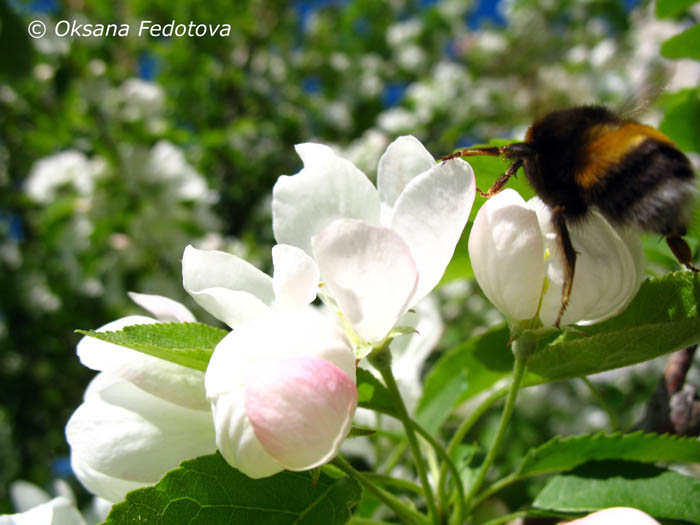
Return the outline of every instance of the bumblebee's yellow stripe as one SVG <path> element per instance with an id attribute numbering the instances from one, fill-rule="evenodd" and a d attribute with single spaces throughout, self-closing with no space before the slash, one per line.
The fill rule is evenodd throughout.
<path id="1" fill-rule="evenodd" d="M 633 122 L 622 123 L 618 124 L 604 124 L 591 128 L 589 141 L 584 153 L 585 157 L 584 166 L 575 176 L 577 184 L 584 189 L 588 189 L 600 183 L 606 176 L 610 169 L 626 155 L 646 140 L 651 139 L 673 145 L 672 141 L 666 135 L 652 127 Z"/>

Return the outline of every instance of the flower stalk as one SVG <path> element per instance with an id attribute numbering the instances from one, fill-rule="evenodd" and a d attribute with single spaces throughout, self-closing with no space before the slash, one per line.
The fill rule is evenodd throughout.
<path id="1" fill-rule="evenodd" d="M 358 471 L 339 454 L 333 459 L 332 463 L 356 481 L 366 489 L 373 493 L 377 498 L 394 511 L 399 518 L 405 523 L 412 525 L 423 525 L 428 523 L 423 515 L 411 509 L 390 493 L 381 488 L 367 478 L 365 475 Z"/>
<path id="2" fill-rule="evenodd" d="M 440 519 L 433 491 L 428 478 L 424 459 L 421 452 L 413 422 L 407 410 L 391 368 L 391 353 L 389 349 L 389 340 L 380 347 L 376 348 L 368 357 L 369 362 L 378 370 L 395 402 L 398 411 L 397 415 L 404 427 L 409 445 L 415 460 L 416 468 L 423 487 L 430 521 L 435 525 L 439 525 Z"/>
<path id="3" fill-rule="evenodd" d="M 515 404 L 520 387 L 526 368 L 526 364 L 529 357 L 535 349 L 536 339 L 524 334 L 512 343 L 515 358 L 510 386 L 497 431 L 496 435 L 478 472 L 475 480 L 465 497 L 469 510 L 473 510 L 473 498 L 479 492 L 494 461 L 501 447 Z"/>

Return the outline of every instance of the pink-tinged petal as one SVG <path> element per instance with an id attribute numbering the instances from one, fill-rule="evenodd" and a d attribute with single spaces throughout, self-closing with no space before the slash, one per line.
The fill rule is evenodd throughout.
<path id="1" fill-rule="evenodd" d="M 561 320 L 561 325 L 580 323 L 587 324 L 601 321 L 619 313 L 635 295 L 640 283 L 637 273 L 637 265 L 627 244 L 607 221 L 598 213 L 592 212 L 584 223 L 568 226 L 573 246 L 577 253 L 576 265 L 570 301 Z M 549 285 L 542 299 L 540 318 L 544 325 L 552 325 L 560 310 L 562 289 L 564 278 L 564 265 L 557 239 L 550 222 L 551 211 L 538 200 L 533 200 L 530 205 L 537 211 L 541 227 L 545 235 L 545 243 L 551 254 L 547 262 L 547 274 Z"/>
<path id="2" fill-rule="evenodd" d="M 248 369 L 257 363 L 298 356 L 308 356 L 326 360 L 342 370 L 355 381 L 355 358 L 349 342 L 338 325 L 329 319 L 312 310 L 299 312 L 272 312 L 227 334 L 217 345 L 211 358 L 205 376 L 206 397 L 213 401 L 219 396 L 238 389 L 242 389 L 248 378 Z"/>
<path id="3" fill-rule="evenodd" d="M 204 389 L 204 374 L 200 371 L 179 365 L 124 347 L 86 336 L 77 344 L 77 353 L 83 365 L 92 369 L 111 373 L 131 382 L 139 388 L 166 401 L 194 409 L 204 409 L 208 407 Z M 116 331 L 130 325 L 153 324 L 158 322 L 145 316 L 129 316 L 109 323 L 98 329 L 99 332 Z"/>
<path id="4" fill-rule="evenodd" d="M 332 223 L 313 239 L 314 255 L 321 271 L 322 278 L 341 311 L 361 338 L 369 342 L 378 342 L 386 336 L 407 309 L 415 291 L 418 278 L 418 271 L 410 250 L 404 241 L 390 229 L 371 225 L 355 220 L 341 219 Z"/>
<path id="5" fill-rule="evenodd" d="M 159 321 L 166 322 L 196 322 L 196 318 L 189 309 L 182 304 L 166 297 L 158 295 L 145 294 L 132 292 L 128 292 L 129 297 L 137 304 L 155 316 Z"/>
<path id="6" fill-rule="evenodd" d="M 275 294 L 275 308 L 283 310 L 298 310 L 314 301 L 317 294 L 320 275 L 318 267 L 312 258 L 299 248 L 292 246 L 279 244 L 272 247 L 272 256 L 274 268 L 273 281 L 273 287 Z"/>
<path id="7" fill-rule="evenodd" d="M 199 250 L 188 245 L 183 255 L 183 286 L 196 302 L 215 317 L 233 328 L 266 312 L 274 299 L 271 278 L 241 258 L 220 251 L 210 250 Z"/>
<path id="8" fill-rule="evenodd" d="M 258 439 L 268 454 L 289 470 L 306 470 L 327 463 L 337 454 L 340 446 L 349 433 L 357 403 L 357 390 L 353 381 L 340 369 L 324 360 L 308 357 L 298 357 L 277 360 L 254 367 L 245 388 L 245 409 Z"/>
<path id="9" fill-rule="evenodd" d="M 469 255 L 476 278 L 484 293 L 492 303 L 510 319 L 518 321 L 534 318 L 537 311 L 545 277 L 544 242 L 536 214 L 514 190 L 506 189 L 490 199 L 484 204 L 475 217 L 468 244 Z"/>
<path id="10" fill-rule="evenodd" d="M 366 176 L 349 161 L 338 156 L 329 147 L 318 144 L 302 144 L 295 147 L 304 164 L 304 168 L 294 176 L 281 176 L 274 186 L 272 207 L 274 235 L 278 243 L 296 246 L 311 255 L 311 238 L 322 230 L 333 220 L 344 217 L 359 219 L 372 224 L 378 224 L 380 212 L 379 197 L 375 188 Z"/>
<path id="11" fill-rule="evenodd" d="M 407 243 L 418 267 L 419 279 L 412 305 L 430 292 L 441 279 L 465 227 L 474 201 L 476 188 L 473 170 L 469 164 L 460 159 L 455 159 L 434 167 L 412 179 L 397 199 L 388 226 L 394 231 Z"/>
<path id="12" fill-rule="evenodd" d="M 257 478 L 271 475 L 283 469 L 279 463 L 271 458 L 258 441 L 244 407 L 244 390 L 252 376 L 251 370 L 257 367 L 274 367 L 277 361 L 298 356 L 314 357 L 332 363 L 339 368 L 354 382 L 355 378 L 355 362 L 354 355 L 344 334 L 334 322 L 310 309 L 300 312 L 273 312 L 230 333 L 217 345 L 210 361 L 205 377 L 207 396 L 211 403 L 216 431 L 216 439 L 218 447 L 227 462 L 250 477 Z"/>
<path id="13" fill-rule="evenodd" d="M 650 516 L 643 512 L 634 508 L 620 507 L 613 507 L 596 512 L 582 518 L 566 523 L 569 525 L 659 525 L 659 523 Z"/>
<path id="14" fill-rule="evenodd" d="M 422 144 L 414 136 L 401 136 L 392 142 L 380 159 L 377 170 L 377 187 L 383 211 L 392 209 L 397 199 L 409 182 L 418 175 L 431 169 L 436 163 L 432 156 Z"/>
<path id="15" fill-rule="evenodd" d="M 71 448 L 71 460 L 78 478 L 91 492 L 110 501 L 119 501 L 125 496 L 125 490 L 157 482 L 169 470 L 176 467 L 182 460 L 214 452 L 216 448 L 212 418 L 209 410 L 194 410 L 182 407 L 146 393 L 129 382 L 106 373 L 101 373 L 95 378 L 86 392 L 85 400 L 70 418 L 66 427 L 66 436 Z"/>

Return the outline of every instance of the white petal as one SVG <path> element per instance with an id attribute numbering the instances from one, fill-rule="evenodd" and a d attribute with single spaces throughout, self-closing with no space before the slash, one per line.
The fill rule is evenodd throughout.
<path id="1" fill-rule="evenodd" d="M 378 224 L 380 211 L 379 197 L 375 188 L 366 176 L 350 162 L 334 154 L 330 148 L 316 144 L 302 144 L 295 147 L 304 164 L 304 168 L 294 176 L 280 176 L 273 189 L 273 229 L 277 243 L 297 246 L 311 256 L 311 238 L 336 219 L 344 217 L 360 219 L 371 224 Z"/>
<path id="2" fill-rule="evenodd" d="M 22 480 L 18 480 L 11 483 L 9 489 L 9 495 L 15 509 L 19 512 L 24 512 L 32 508 L 45 503 L 51 500 L 49 494 L 35 484 Z"/>
<path id="3" fill-rule="evenodd" d="M 506 189 L 488 200 L 480 209 L 475 218 L 468 244 L 469 253 L 473 269 L 478 282 L 488 299 L 511 320 L 528 320 L 536 315 L 545 276 L 544 242 L 536 214 L 514 190 Z"/>
<path id="4" fill-rule="evenodd" d="M 70 418 L 66 427 L 66 436 L 71 448 L 71 460 L 78 479 L 93 493 L 110 501 L 120 501 L 128 490 L 157 482 L 169 470 L 176 467 L 183 460 L 215 451 L 214 428 L 209 410 L 191 410 L 168 402 L 144 392 L 129 382 L 102 372 L 98 375 L 86 394 L 85 400 Z"/>
<path id="5" fill-rule="evenodd" d="M 422 392 L 422 384 L 420 379 L 425 360 L 437 345 L 443 332 L 443 324 L 437 301 L 433 296 L 427 296 L 417 304 L 414 310 L 406 313 L 397 323 L 401 326 L 409 326 L 414 328 L 417 332 L 396 337 L 391 344 L 391 350 L 393 358 L 392 368 L 404 401 L 411 412 L 415 406 Z"/>
<path id="6" fill-rule="evenodd" d="M 248 476 L 255 479 L 270 476 L 283 470 L 282 466 L 265 451 L 256 436 L 252 425 L 246 414 L 245 407 L 243 386 L 215 397 L 212 401 L 212 408 L 216 433 L 216 441 L 218 449 L 226 461 L 232 466 Z"/>
<path id="7" fill-rule="evenodd" d="M 572 291 L 568 306 L 561 320 L 561 325 L 598 322 L 617 314 L 631 300 L 638 288 L 637 265 L 627 245 L 608 222 L 599 213 L 591 212 L 584 223 L 568 226 L 573 246 L 577 254 Z M 548 208 L 537 201 L 533 201 L 532 205 L 537 211 L 541 226 L 545 234 L 546 244 L 551 254 L 547 262 L 547 275 L 550 284 L 543 297 L 540 312 L 540 318 L 544 325 L 552 325 L 560 311 L 564 272 L 563 257 L 559 248 L 557 237 L 548 221 L 551 214 Z"/>
<path id="8" fill-rule="evenodd" d="M 275 307 L 279 309 L 298 310 L 314 301 L 317 294 L 320 277 L 319 269 L 313 259 L 302 250 L 293 246 L 279 244 L 272 247 L 272 255 L 274 268 L 273 281 L 273 287 L 275 295 Z"/>
<path id="9" fill-rule="evenodd" d="M 383 211 L 392 209 L 398 197 L 410 181 L 418 175 L 434 167 L 436 163 L 432 156 L 422 144 L 414 136 L 401 136 L 392 142 L 380 159 L 377 170 L 377 187 Z"/>
<path id="10" fill-rule="evenodd" d="M 183 256 L 183 286 L 196 302 L 215 317 L 233 328 L 266 312 L 268 306 L 272 304 L 274 297 L 271 278 L 244 260 L 233 255 L 214 250 L 206 251 L 187 246 Z"/>
<path id="11" fill-rule="evenodd" d="M 124 347 L 86 336 L 77 344 L 77 352 L 82 364 L 91 369 L 112 373 L 130 381 L 144 391 L 170 402 L 194 409 L 204 409 L 209 406 L 204 393 L 203 372 L 182 366 Z M 151 318 L 140 316 L 130 316 L 108 323 L 97 330 L 101 332 L 121 330 L 126 326 L 141 324 L 153 324 L 157 322 Z"/>
<path id="12" fill-rule="evenodd" d="M 643 512 L 634 508 L 618 507 L 612 507 L 588 515 L 584 517 L 567 523 L 570 525 L 658 525 L 660 524 L 650 516 Z"/>
<path id="13" fill-rule="evenodd" d="M 6 515 L 0 515 L 0 525 L 84 525 L 85 522 L 82 516 L 70 501 L 63 497 L 58 497 L 20 514 Z"/>
<path id="14" fill-rule="evenodd" d="M 313 239 L 314 255 L 331 296 L 359 336 L 369 342 L 377 342 L 383 339 L 407 309 L 415 291 L 418 275 L 416 264 L 407 245 L 398 235 L 388 228 L 369 225 L 360 221 L 342 219 L 332 223 Z"/>
<path id="15" fill-rule="evenodd" d="M 129 297 L 137 304 L 152 314 L 159 320 L 163 322 L 195 322 L 196 319 L 190 310 L 182 304 L 166 297 L 158 295 L 144 294 L 132 292 L 128 292 Z"/>
<path id="16" fill-rule="evenodd" d="M 251 370 L 251 376 L 245 387 L 245 409 L 257 437 L 266 452 L 288 470 L 306 470 L 325 464 L 337 455 L 340 446 L 349 433 L 357 403 L 357 390 L 353 380 L 336 366 L 322 359 L 304 356 L 276 360 L 258 365 Z"/>
<path id="17" fill-rule="evenodd" d="M 245 325 L 230 333 L 218 344 L 210 361 L 205 377 L 207 396 L 211 401 L 215 422 L 217 446 L 228 463 L 251 477 L 265 477 L 281 470 L 282 466 L 271 458 L 263 449 L 244 410 L 244 391 L 247 381 L 251 380 L 251 370 L 276 360 L 298 356 L 316 357 L 333 363 L 355 382 L 355 364 L 354 355 L 345 336 L 336 324 L 318 313 L 309 310 L 300 312 L 274 312 Z"/>
<path id="18" fill-rule="evenodd" d="M 400 236 L 408 245 L 419 270 L 419 280 L 413 304 L 425 296 L 437 285 L 453 255 L 457 243 L 465 227 L 474 201 L 476 187 L 473 171 L 469 164 L 460 159 L 456 159 L 437 166 L 414 178 L 406 187 L 397 200 L 388 226 Z"/>

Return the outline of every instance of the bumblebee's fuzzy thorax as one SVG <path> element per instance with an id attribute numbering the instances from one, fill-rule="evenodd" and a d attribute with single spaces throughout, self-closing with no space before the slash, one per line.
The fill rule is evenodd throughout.
<path id="1" fill-rule="evenodd" d="M 531 146 L 534 154 L 524 162 L 526 176 L 542 200 L 550 206 L 561 206 L 568 221 L 577 221 L 592 207 L 596 207 L 610 221 L 665 235 L 683 235 L 696 192 L 696 181 L 689 161 L 664 134 L 653 128 L 630 120 L 623 120 L 607 109 L 595 106 L 586 106 L 551 113 L 531 126 L 524 141 Z"/>

